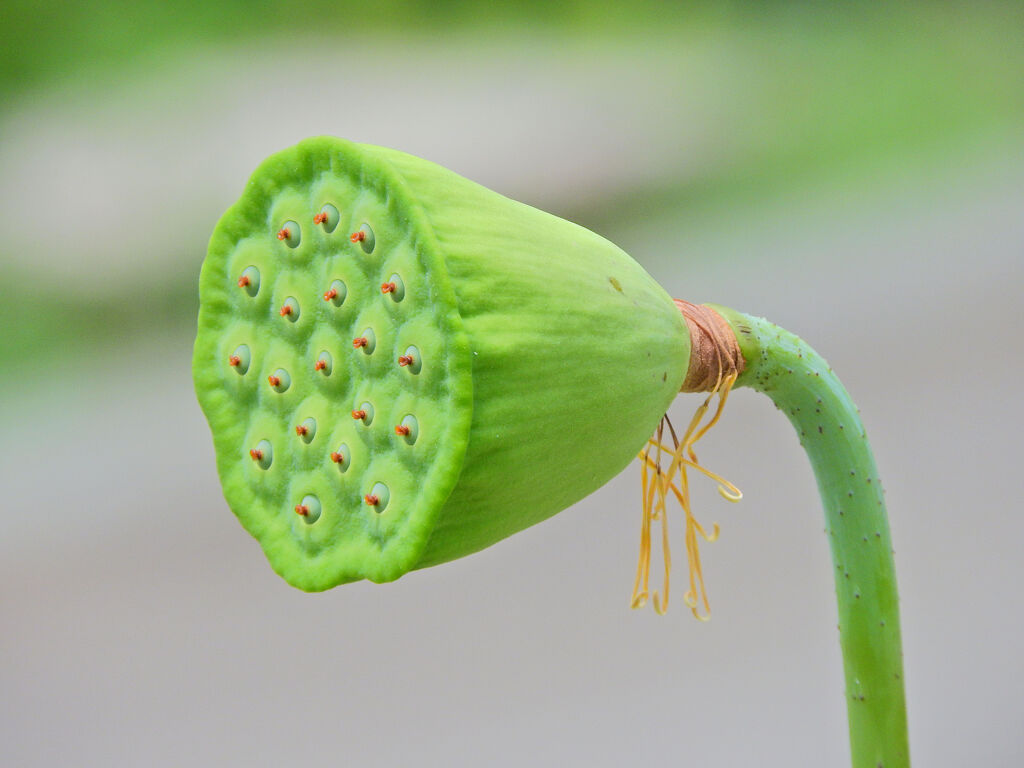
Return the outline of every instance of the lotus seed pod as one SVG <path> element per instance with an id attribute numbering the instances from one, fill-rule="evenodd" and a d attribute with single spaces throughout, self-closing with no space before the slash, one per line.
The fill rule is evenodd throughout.
<path id="1" fill-rule="evenodd" d="M 580 226 L 513 201 L 429 162 L 393 150 L 318 137 L 272 156 L 255 171 L 240 199 L 222 217 L 211 239 L 200 282 L 201 304 L 193 364 L 197 395 L 211 428 L 225 499 L 242 524 L 261 544 L 273 568 L 293 586 L 313 591 L 360 579 L 391 581 L 411 570 L 466 556 L 553 515 L 594 491 L 623 469 L 644 445 L 685 380 L 691 343 L 683 316 L 668 294 L 620 248 Z M 244 376 L 229 361 L 243 345 L 249 354 Z M 258 290 L 239 290 L 239 275 L 247 274 L 258 275 Z M 249 453 L 262 445 L 260 461 Z"/>

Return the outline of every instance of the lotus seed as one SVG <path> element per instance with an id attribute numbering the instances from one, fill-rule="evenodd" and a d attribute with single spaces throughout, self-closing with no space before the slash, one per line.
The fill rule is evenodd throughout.
<path id="1" fill-rule="evenodd" d="M 277 368 L 268 378 L 268 382 L 273 389 L 279 393 L 283 393 L 290 387 L 291 383 L 290 376 L 287 371 L 282 368 Z"/>
<path id="2" fill-rule="evenodd" d="M 370 492 L 364 496 L 366 504 L 374 508 L 377 513 L 382 513 L 388 506 L 390 499 L 390 492 L 387 486 L 379 482 L 374 484 Z"/>
<path id="3" fill-rule="evenodd" d="M 390 295 L 393 301 L 398 302 L 404 298 L 405 292 L 404 284 L 400 276 L 396 274 L 392 274 L 387 281 L 381 285 L 381 292 L 385 294 Z"/>
<path id="4" fill-rule="evenodd" d="M 308 524 L 312 524 L 316 522 L 321 515 L 322 509 L 320 501 L 316 496 L 311 495 L 307 495 L 302 498 L 300 503 L 295 506 L 295 512 Z"/>
<path id="5" fill-rule="evenodd" d="M 403 355 L 399 356 L 398 361 L 399 366 L 403 367 L 413 374 L 418 374 L 421 370 L 422 363 L 419 351 L 416 346 L 408 346 Z"/>
<path id="6" fill-rule="evenodd" d="M 353 347 L 357 349 L 362 349 L 365 354 L 372 354 L 375 348 L 376 338 L 372 328 L 366 328 L 360 337 L 353 339 Z"/>
<path id="7" fill-rule="evenodd" d="M 276 234 L 277 239 L 283 242 L 291 248 L 297 247 L 301 240 L 301 231 L 298 223 L 288 220 Z"/>
<path id="8" fill-rule="evenodd" d="M 350 237 L 351 243 L 359 243 L 365 253 L 369 254 L 374 250 L 375 240 L 374 232 L 369 225 L 364 223 L 359 230 L 353 233 Z"/>
<path id="9" fill-rule="evenodd" d="M 229 358 L 229 365 L 240 375 L 247 373 L 251 363 L 251 353 L 249 347 L 243 344 L 237 347 Z"/>
<path id="10" fill-rule="evenodd" d="M 333 205 L 329 204 L 325 204 L 318 213 L 314 216 L 313 220 L 314 224 L 321 224 L 327 233 L 333 232 L 337 225 L 340 217 L 338 209 Z"/>
<path id="11" fill-rule="evenodd" d="M 249 454 L 253 461 L 255 461 L 260 468 L 264 470 L 269 469 L 272 463 L 273 457 L 273 451 L 272 444 L 266 439 L 259 441 L 256 447 L 250 450 Z"/>
<path id="12" fill-rule="evenodd" d="M 374 414 L 373 406 L 368 402 L 363 402 L 358 408 L 352 411 L 353 419 L 362 421 L 368 427 L 372 422 Z"/>
<path id="13" fill-rule="evenodd" d="M 238 280 L 238 286 L 246 291 L 250 297 L 254 297 L 258 294 L 260 286 L 260 271 L 254 266 L 248 266 L 242 273 Z"/>
<path id="14" fill-rule="evenodd" d="M 404 417 L 399 425 L 395 427 L 396 434 L 404 438 L 407 443 L 411 445 L 415 442 L 418 436 L 418 422 L 414 415 L 409 414 Z"/>
<path id="15" fill-rule="evenodd" d="M 330 457 L 333 462 L 338 465 L 340 470 L 343 472 L 348 468 L 351 458 L 350 450 L 347 444 L 342 443 L 337 450 L 331 453 Z"/>
<path id="16" fill-rule="evenodd" d="M 332 302 L 336 306 L 341 306 L 345 301 L 347 294 L 347 288 L 344 282 L 340 280 L 333 280 L 328 289 L 323 295 L 324 301 Z"/>
<path id="17" fill-rule="evenodd" d="M 325 350 L 320 352 L 314 366 L 314 370 L 320 372 L 325 376 L 329 376 L 332 371 L 333 363 L 332 356 Z"/>
<path id="18" fill-rule="evenodd" d="M 300 313 L 299 305 L 297 301 L 294 297 L 288 297 L 284 303 L 280 310 L 280 315 L 295 323 L 298 320 Z"/>
<path id="19" fill-rule="evenodd" d="M 311 442 L 316 434 L 317 424 L 316 420 L 310 416 L 300 424 L 295 427 L 296 433 L 307 444 Z"/>

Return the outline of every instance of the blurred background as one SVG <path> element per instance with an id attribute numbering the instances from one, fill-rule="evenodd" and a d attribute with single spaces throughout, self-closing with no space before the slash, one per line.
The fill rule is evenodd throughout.
<path id="1" fill-rule="evenodd" d="M 860 406 L 887 489 L 901 586 L 912 755 L 919 766 L 1019 766 L 1024 752 L 1022 723 L 1020 445 L 1024 414 L 1019 398 L 1024 241 L 1024 7 L 1021 3 L 721 4 L 534 2 L 497 5 L 460 1 L 134 2 L 6 0 L 0 12 L 0 748 L 3 766 L 560 765 L 844 766 L 849 756 L 830 563 L 813 478 L 787 421 L 762 397 L 741 390 L 703 446 L 702 460 L 746 491 L 742 505 L 723 505 L 709 484 L 694 491 L 698 517 L 723 525 L 720 541 L 703 549 L 714 619 L 700 625 L 680 601 L 685 582 L 682 537 L 676 539 L 675 603 L 666 618 L 628 610 L 640 526 L 638 466 L 564 513 L 477 555 L 380 586 L 362 583 L 307 596 L 278 579 L 222 501 L 207 427 L 194 398 L 190 372 L 198 273 L 212 227 L 265 155 L 317 133 L 390 146 L 431 159 L 505 194 L 582 223 L 623 246 L 674 295 L 764 315 L 804 337 L 828 358 Z M 684 424 L 701 399 L 685 395 L 672 412 Z"/>

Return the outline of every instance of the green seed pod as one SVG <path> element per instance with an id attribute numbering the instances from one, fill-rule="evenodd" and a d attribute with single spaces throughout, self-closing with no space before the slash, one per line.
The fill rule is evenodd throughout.
<path id="1" fill-rule="evenodd" d="M 212 430 L 223 491 L 232 511 L 262 546 L 274 570 L 299 589 L 320 590 L 358 579 L 390 581 L 409 571 L 470 554 L 563 510 L 609 480 L 633 459 L 673 400 L 687 372 L 691 344 L 684 319 L 668 294 L 621 249 L 586 229 L 494 193 L 432 163 L 399 152 L 330 138 L 315 138 L 270 157 L 256 170 L 239 201 L 224 214 L 213 234 L 200 280 L 201 305 L 193 365 L 196 392 Z M 243 344 L 248 352 L 245 375 L 228 362 Z"/>
<path id="2" fill-rule="evenodd" d="M 512 201 L 428 162 L 391 150 L 319 137 L 265 160 L 214 231 L 200 281 L 201 304 L 193 363 L 196 391 L 212 430 L 223 491 L 232 510 L 262 546 L 273 568 L 294 586 L 312 591 L 363 578 L 382 581 L 475 552 L 558 512 L 599 487 L 640 454 L 643 515 L 634 607 L 647 601 L 652 521 L 660 520 L 665 557 L 665 584 L 653 601 L 659 613 L 667 606 L 669 565 L 665 499 L 673 494 L 685 512 L 690 588 L 684 599 L 696 615 L 708 609 L 696 539 L 714 539 L 694 518 L 688 502 L 687 465 L 717 480 L 726 499 L 738 500 L 738 489 L 698 464 L 693 445 L 717 422 L 733 383 L 765 393 L 790 417 L 818 475 L 834 564 L 854 766 L 908 766 L 897 591 L 887 519 L 877 472 L 856 408 L 826 362 L 801 340 L 763 320 L 722 308 L 674 301 L 622 250 L 581 227 Z M 718 410 L 702 427 L 710 395 L 680 439 L 664 414 L 679 389 L 719 393 Z"/>

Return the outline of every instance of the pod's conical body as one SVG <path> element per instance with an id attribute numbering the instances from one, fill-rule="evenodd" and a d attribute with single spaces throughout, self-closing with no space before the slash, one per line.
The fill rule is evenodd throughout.
<path id="1" fill-rule="evenodd" d="M 433 164 L 396 151 L 320 137 L 272 156 L 255 172 L 242 197 L 218 223 L 202 273 L 200 318 L 193 367 L 197 393 L 212 428 L 225 498 L 244 526 L 259 540 L 274 568 L 293 585 L 313 591 L 356 579 L 390 580 L 408 571 L 469 554 L 550 516 L 588 494 L 621 470 L 642 446 L 682 384 L 689 357 L 689 336 L 683 319 L 669 296 L 620 248 L 578 226 L 501 196 Z"/>

